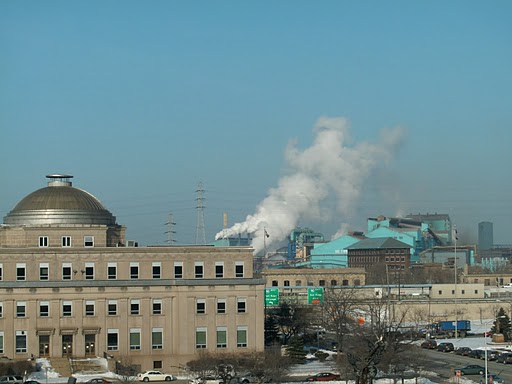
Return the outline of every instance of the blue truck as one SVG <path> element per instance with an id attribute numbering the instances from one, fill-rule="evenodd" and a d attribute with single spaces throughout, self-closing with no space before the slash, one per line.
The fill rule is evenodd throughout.
<path id="1" fill-rule="evenodd" d="M 447 338 L 456 337 L 465 337 L 471 330 L 471 322 L 468 320 L 460 320 L 456 321 L 440 321 L 433 323 L 429 326 L 430 338 L 438 338 L 449 337 Z"/>

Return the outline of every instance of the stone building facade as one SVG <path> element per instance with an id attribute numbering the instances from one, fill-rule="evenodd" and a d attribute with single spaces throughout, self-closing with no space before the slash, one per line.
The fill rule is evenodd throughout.
<path id="1" fill-rule="evenodd" d="M 160 369 L 173 373 L 179 365 L 197 357 L 200 351 L 239 353 L 264 350 L 264 312 L 263 308 L 264 280 L 253 276 L 252 249 L 247 247 L 174 246 L 126 247 L 125 230 L 94 196 L 71 185 L 68 175 L 50 175 L 48 186 L 26 196 L 5 218 L 0 230 L 0 356 L 15 359 L 26 359 L 32 356 L 49 358 L 109 356 L 126 358 L 141 369 Z"/>

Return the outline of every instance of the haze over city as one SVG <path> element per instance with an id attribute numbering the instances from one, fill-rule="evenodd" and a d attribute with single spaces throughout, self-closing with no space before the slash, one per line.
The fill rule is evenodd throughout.
<path id="1" fill-rule="evenodd" d="M 0 216 L 5 216 L 23 197 L 46 184 L 45 174 L 58 173 L 74 175 L 73 185 L 96 195 L 127 229 L 127 237 L 144 245 L 165 244 L 168 216 L 172 212 L 177 244 L 195 243 L 198 182 L 203 185 L 206 242 L 223 232 L 223 213 L 228 213 L 228 231 L 266 228 L 272 238 L 285 236 L 293 226 L 310 227 L 330 238 L 349 230 L 366 230 L 366 217 L 438 212 L 449 214 L 463 242 L 475 244 L 478 221 L 494 222 L 494 244 L 512 244 L 508 223 L 512 210 L 511 191 L 512 51 L 511 3 L 507 1 L 388 1 L 260 2 L 120 1 L 0 1 L 0 48 L 3 54 L 0 94 L 0 169 L 3 182 L 0 191 Z"/>

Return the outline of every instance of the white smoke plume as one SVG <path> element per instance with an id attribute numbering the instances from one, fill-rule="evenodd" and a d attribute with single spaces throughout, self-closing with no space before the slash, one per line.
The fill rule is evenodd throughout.
<path id="1" fill-rule="evenodd" d="M 247 216 L 246 220 L 218 233 L 215 239 L 249 233 L 253 238 L 252 244 L 256 255 L 266 247 L 271 248 L 273 244 L 283 241 L 302 219 L 319 219 L 331 213 L 321 207 L 321 203 L 332 194 L 336 197 L 337 211 L 346 218 L 350 218 L 356 208 L 364 183 L 378 165 L 389 163 L 404 137 L 402 128 L 387 129 L 382 131 L 380 141 L 376 143 L 363 142 L 353 145 L 350 137 L 348 120 L 341 117 L 320 117 L 316 123 L 313 130 L 315 136 L 313 144 L 308 148 L 301 150 L 297 147 L 296 141 L 290 141 L 285 152 L 285 159 L 290 173 L 280 179 L 276 188 L 270 189 L 267 197 L 258 205 L 254 214 Z M 342 223 L 339 233 L 346 231 L 346 223 Z"/>

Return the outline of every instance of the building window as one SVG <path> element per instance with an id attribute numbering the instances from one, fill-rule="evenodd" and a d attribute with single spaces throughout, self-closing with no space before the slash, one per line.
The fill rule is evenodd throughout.
<path id="1" fill-rule="evenodd" d="M 156 360 L 158 361 L 153 361 L 153 369 L 157 369 L 156 370 L 164 368 L 163 367 L 163 362 L 160 360 Z"/>
<path id="2" fill-rule="evenodd" d="M 70 301 L 64 301 L 62 305 L 62 316 L 65 317 L 71 317 L 72 315 L 72 302 Z"/>
<path id="3" fill-rule="evenodd" d="M 107 350 L 110 351 L 117 351 L 118 349 L 118 330 L 116 329 L 108 329 L 107 332 Z"/>
<path id="4" fill-rule="evenodd" d="M 278 286 L 278 281 L 277 280 L 273 280 L 272 282 L 272 286 Z"/>
<path id="5" fill-rule="evenodd" d="M 237 347 L 240 348 L 247 347 L 247 327 L 237 327 Z"/>
<path id="6" fill-rule="evenodd" d="M 3 316 L 3 302 L 0 302 L 0 318 L 4 317 Z"/>
<path id="7" fill-rule="evenodd" d="M 62 280 L 71 280 L 72 278 L 72 264 L 68 263 L 63 263 L 62 266 Z"/>
<path id="8" fill-rule="evenodd" d="M 219 348 L 227 348 L 227 328 L 225 327 L 218 327 L 217 330 L 216 334 L 217 338 L 217 342 L 216 347 Z"/>
<path id="9" fill-rule="evenodd" d="M 27 340 L 26 338 L 27 332 L 23 330 L 24 331 L 16 331 L 15 336 L 15 341 L 16 353 L 26 353 L 27 351 Z"/>
<path id="10" fill-rule="evenodd" d="M 111 316 L 116 316 L 117 314 L 117 300 L 108 300 L 108 315 Z"/>
<path id="11" fill-rule="evenodd" d="M 300 280 L 295 280 L 295 285 L 296 287 L 300 287 L 302 285 L 302 281 Z"/>
<path id="12" fill-rule="evenodd" d="M 40 236 L 39 239 L 39 247 L 48 247 L 49 245 L 49 240 L 48 236 Z"/>
<path id="13" fill-rule="evenodd" d="M 139 263 L 130 263 L 130 279 L 138 279 L 139 277 Z"/>
<path id="14" fill-rule="evenodd" d="M 197 299 L 196 302 L 196 314 L 205 314 L 205 308 L 206 304 L 205 299 Z"/>
<path id="15" fill-rule="evenodd" d="M 218 299 L 217 302 L 217 313 L 220 314 L 225 314 L 226 312 L 226 299 Z"/>
<path id="16" fill-rule="evenodd" d="M 475 290 L 474 293 L 477 294 L 478 294 L 478 290 Z"/>
<path id="17" fill-rule="evenodd" d="M 84 247 L 94 247 L 94 236 L 84 236 Z"/>
<path id="18" fill-rule="evenodd" d="M 319 280 L 319 286 L 325 286 L 325 280 Z"/>
<path id="19" fill-rule="evenodd" d="M 16 280 L 19 281 L 25 281 L 26 279 L 26 264 L 24 263 L 17 263 L 16 266 Z"/>
<path id="20" fill-rule="evenodd" d="M 71 237 L 69 236 L 63 236 L 61 240 L 62 240 L 61 245 L 62 243 L 62 247 L 71 247 Z"/>
<path id="21" fill-rule="evenodd" d="M 130 350 L 140 350 L 141 348 L 141 329 L 139 328 L 133 328 L 131 329 L 130 330 Z"/>
<path id="22" fill-rule="evenodd" d="M 130 303 L 130 314 L 133 315 L 139 315 L 140 313 L 140 300 L 131 300 Z"/>
<path id="23" fill-rule="evenodd" d="M 16 317 L 21 318 L 25 317 L 26 315 L 26 302 L 22 301 L 16 303 Z"/>
<path id="24" fill-rule="evenodd" d="M 85 316 L 94 316 L 95 314 L 95 302 L 93 301 L 86 301 L 85 304 Z"/>
<path id="25" fill-rule="evenodd" d="M 49 302 L 47 301 L 41 301 L 39 304 L 39 316 L 42 317 L 49 317 Z"/>
<path id="26" fill-rule="evenodd" d="M 108 263 L 107 266 L 107 278 L 110 279 L 117 279 L 117 263 Z"/>
<path id="27" fill-rule="evenodd" d="M 204 266 L 203 262 L 195 262 L 194 267 L 195 274 L 195 278 L 196 278 L 200 279 L 204 277 Z"/>
<path id="28" fill-rule="evenodd" d="M 335 280 L 331 280 L 331 286 L 337 286 L 337 281 Z"/>
<path id="29" fill-rule="evenodd" d="M 455 295 L 455 290 L 453 290 L 451 291 L 452 295 Z"/>
<path id="30" fill-rule="evenodd" d="M 235 277 L 238 278 L 243 278 L 244 276 L 244 262 L 236 262 L 235 265 Z"/>
<path id="31" fill-rule="evenodd" d="M 461 294 L 464 295 L 465 294 L 465 290 L 461 290 Z"/>
<path id="32" fill-rule="evenodd" d="M 178 262 L 174 263 L 174 277 L 175 279 L 179 279 L 183 278 L 183 263 L 181 262 Z"/>
<path id="33" fill-rule="evenodd" d="M 159 262 L 156 262 L 152 263 L 152 278 L 155 279 L 160 279 L 161 277 L 161 263 Z"/>
<path id="34" fill-rule="evenodd" d="M 153 328 L 152 331 L 152 349 L 154 350 L 158 350 L 163 349 L 163 328 Z"/>
<path id="35" fill-rule="evenodd" d="M 224 263 L 222 262 L 216 262 L 215 265 L 215 277 L 218 278 L 223 278 L 224 276 Z"/>
<path id="36" fill-rule="evenodd" d="M 0 281 L 3 280 L 3 264 L 0 263 Z"/>
<path id="37" fill-rule="evenodd" d="M 85 266 L 85 279 L 89 280 L 93 280 L 94 278 L 94 263 L 86 263 Z"/>
<path id="38" fill-rule="evenodd" d="M 284 286 L 290 286 L 290 281 L 289 280 L 285 280 L 284 282 Z"/>
<path id="39" fill-rule="evenodd" d="M 442 290 L 439 290 L 438 293 L 440 295 L 442 295 Z"/>
<path id="40" fill-rule="evenodd" d="M 40 263 L 39 268 L 39 279 L 42 280 L 48 280 L 49 278 L 49 264 L 47 263 Z"/>
<path id="41" fill-rule="evenodd" d="M 237 313 L 246 313 L 246 299 L 244 298 L 238 298 L 237 301 Z"/>
<path id="42" fill-rule="evenodd" d="M 4 352 L 4 332 L 2 331 L 0 331 L 0 354 L 3 354 Z"/>
<path id="43" fill-rule="evenodd" d="M 206 348 L 207 344 L 207 329 L 202 327 L 196 329 L 196 349 L 202 349 Z"/>
<path id="44" fill-rule="evenodd" d="M 152 314 L 155 315 L 161 315 L 162 313 L 162 300 L 160 299 L 154 299 L 152 303 Z"/>
<path id="45" fill-rule="evenodd" d="M 358 279 L 354 279 L 354 286 L 358 286 L 361 285 L 360 280 Z"/>

